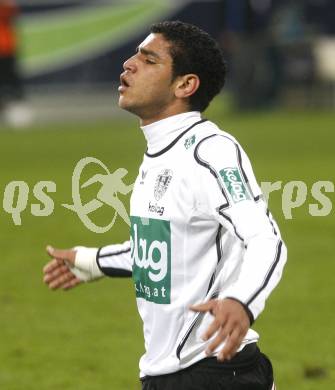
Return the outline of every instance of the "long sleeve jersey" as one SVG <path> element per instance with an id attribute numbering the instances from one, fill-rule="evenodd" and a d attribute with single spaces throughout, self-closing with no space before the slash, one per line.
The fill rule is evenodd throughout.
<path id="1" fill-rule="evenodd" d="M 96 260 L 101 271 L 108 276 L 132 275 L 139 313 L 143 321 L 145 352 L 140 361 L 140 375 L 159 375 L 174 372 L 187 367 L 206 357 L 205 350 L 211 340 L 204 342 L 201 337 L 214 318 L 210 313 L 203 314 L 192 312 L 188 306 L 215 298 L 234 298 L 241 302 L 254 320 L 263 311 L 266 299 L 280 280 L 286 259 L 286 249 L 277 226 L 268 209 L 256 180 L 248 157 L 234 137 L 221 130 L 212 122 L 202 119 L 199 112 L 189 112 L 167 118 L 142 128 L 148 144 L 131 197 L 130 212 L 131 225 L 130 240 L 122 244 L 106 246 L 98 250 Z M 239 349 L 258 340 L 259 335 L 250 327 Z M 214 353 L 215 356 L 225 344 L 221 344 Z"/>

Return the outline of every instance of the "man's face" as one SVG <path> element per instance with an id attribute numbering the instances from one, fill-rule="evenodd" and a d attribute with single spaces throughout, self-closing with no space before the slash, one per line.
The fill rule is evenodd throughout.
<path id="1" fill-rule="evenodd" d="M 119 90 L 119 106 L 137 115 L 146 123 L 159 119 L 171 106 L 175 102 L 174 85 L 172 81 L 172 59 L 169 52 L 170 45 L 161 34 L 150 34 L 139 46 L 136 53 L 123 64 L 124 71 L 120 76 L 121 83 Z"/>

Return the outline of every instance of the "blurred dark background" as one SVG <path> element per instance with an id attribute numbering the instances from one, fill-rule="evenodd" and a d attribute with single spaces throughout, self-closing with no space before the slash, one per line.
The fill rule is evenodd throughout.
<path id="1" fill-rule="evenodd" d="M 169 1 L 145 0 L 141 1 L 99 0 L 94 1 L 80 0 L 52 0 L 47 2 L 40 0 L 17 0 L 17 12 L 10 22 L 16 38 L 16 45 L 13 51 L 17 76 L 15 89 L 19 83 L 20 93 L 13 93 L 10 101 L 28 102 L 36 114 L 34 119 L 45 116 L 53 118 L 55 110 L 47 110 L 52 106 L 60 113 L 64 101 L 67 110 L 69 96 L 92 109 L 96 106 L 98 115 L 111 113 L 110 105 L 106 106 L 106 95 L 115 95 L 123 61 L 131 55 L 139 42 L 147 35 L 150 24 L 159 20 L 176 19 L 196 24 L 207 31 L 218 40 L 224 51 L 229 67 L 229 73 L 225 93 L 232 107 L 238 110 L 248 110 L 278 107 L 298 107 L 335 108 L 335 2 L 331 0 L 218 0 L 196 1 Z M 73 108 L 72 115 L 82 115 Z M 4 3 L 16 3 L 10 0 L 0 0 Z"/>

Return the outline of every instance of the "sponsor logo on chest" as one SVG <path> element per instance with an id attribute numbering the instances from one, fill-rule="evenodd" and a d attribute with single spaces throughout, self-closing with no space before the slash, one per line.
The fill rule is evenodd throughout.
<path id="1" fill-rule="evenodd" d="M 148 218 L 143 218 L 131 216 L 131 255 L 133 262 L 133 278 L 135 286 L 136 298 L 145 298 L 145 300 L 159 304 L 169 304 L 171 292 L 171 239 L 170 222 L 165 220 L 160 220 Z"/>
<path id="2" fill-rule="evenodd" d="M 156 213 L 161 216 L 164 214 L 164 206 L 161 206 L 156 203 L 154 204 L 149 201 L 149 204 L 148 211 L 152 213 Z"/>

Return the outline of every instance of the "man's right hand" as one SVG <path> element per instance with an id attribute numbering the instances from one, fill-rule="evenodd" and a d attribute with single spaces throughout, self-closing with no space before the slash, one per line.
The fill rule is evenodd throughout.
<path id="1" fill-rule="evenodd" d="M 43 269 L 44 276 L 43 281 L 47 284 L 49 288 L 54 290 L 60 288 L 65 290 L 70 289 L 74 287 L 83 282 L 83 280 L 77 277 L 70 269 L 75 266 L 76 249 L 71 249 L 63 250 L 55 249 L 51 246 L 47 246 L 46 250 L 48 254 L 53 260 L 49 261 Z"/>

